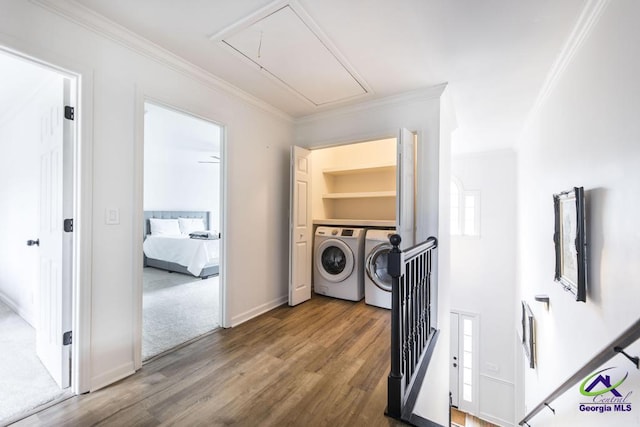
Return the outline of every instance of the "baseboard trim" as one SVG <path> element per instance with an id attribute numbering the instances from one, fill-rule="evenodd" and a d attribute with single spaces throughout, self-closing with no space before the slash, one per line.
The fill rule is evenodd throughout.
<path id="1" fill-rule="evenodd" d="M 0 290 L 0 301 L 6 305 L 15 313 L 28 323 L 35 328 L 34 322 L 35 316 L 33 312 L 29 310 L 25 310 L 20 307 L 11 299 L 4 293 Z"/>
<path id="2" fill-rule="evenodd" d="M 288 297 L 289 296 L 285 295 L 280 297 L 266 303 L 260 305 L 254 308 L 244 312 L 231 318 L 231 327 L 237 326 L 249 320 L 267 312 L 276 308 L 288 302 Z"/>
<path id="3" fill-rule="evenodd" d="M 91 386 L 90 391 L 93 392 L 110 385 L 135 373 L 133 361 L 130 361 L 95 377 L 91 381 Z"/>

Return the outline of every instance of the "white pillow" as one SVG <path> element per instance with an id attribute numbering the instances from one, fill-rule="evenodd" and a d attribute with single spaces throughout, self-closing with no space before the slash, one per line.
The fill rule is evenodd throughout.
<path id="1" fill-rule="evenodd" d="M 179 224 L 177 219 L 168 219 L 150 218 L 150 224 L 151 234 L 157 236 L 180 236 L 180 231 Z"/>
<path id="2" fill-rule="evenodd" d="M 196 231 L 204 231 L 206 230 L 203 218 L 178 218 L 180 231 L 183 234 L 187 235 Z"/>

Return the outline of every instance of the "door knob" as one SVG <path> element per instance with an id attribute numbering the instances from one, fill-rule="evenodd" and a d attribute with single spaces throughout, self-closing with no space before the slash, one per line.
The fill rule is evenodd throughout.
<path id="1" fill-rule="evenodd" d="M 39 246 L 39 239 L 35 239 L 37 240 L 28 240 L 27 243 L 28 246 Z"/>

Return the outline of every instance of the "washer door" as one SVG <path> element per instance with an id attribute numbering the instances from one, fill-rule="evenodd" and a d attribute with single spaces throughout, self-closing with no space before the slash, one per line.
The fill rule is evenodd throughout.
<path id="1" fill-rule="evenodd" d="M 347 244 L 341 240 L 333 239 L 329 239 L 322 242 L 318 247 L 316 253 L 316 265 L 321 276 L 327 280 L 335 283 L 340 282 L 348 278 L 353 272 L 355 261 L 353 253 Z"/>
<path id="2" fill-rule="evenodd" d="M 381 243 L 372 250 L 367 258 L 366 267 L 366 271 L 368 276 L 375 285 L 382 290 L 390 293 L 392 289 L 392 278 L 388 272 L 388 255 L 392 248 L 392 246 L 388 243 Z"/>

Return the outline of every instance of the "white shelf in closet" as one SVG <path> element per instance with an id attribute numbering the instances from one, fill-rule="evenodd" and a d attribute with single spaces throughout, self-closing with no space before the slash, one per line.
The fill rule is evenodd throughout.
<path id="1" fill-rule="evenodd" d="M 360 219 L 314 219 L 313 222 L 314 225 L 342 226 L 353 227 L 370 227 L 391 228 L 396 227 L 395 220 L 382 220 Z"/>
<path id="2" fill-rule="evenodd" d="M 323 194 L 323 199 L 346 199 L 369 198 L 387 198 L 396 196 L 396 191 L 367 191 L 365 192 L 358 192 L 348 193 L 344 192 L 336 193 L 327 193 Z"/>
<path id="3" fill-rule="evenodd" d="M 386 172 L 395 171 L 397 165 L 393 164 L 384 164 L 380 165 L 377 165 L 362 167 L 331 168 L 323 169 L 323 174 L 336 176 L 343 175 L 366 174 L 371 173 Z"/>

